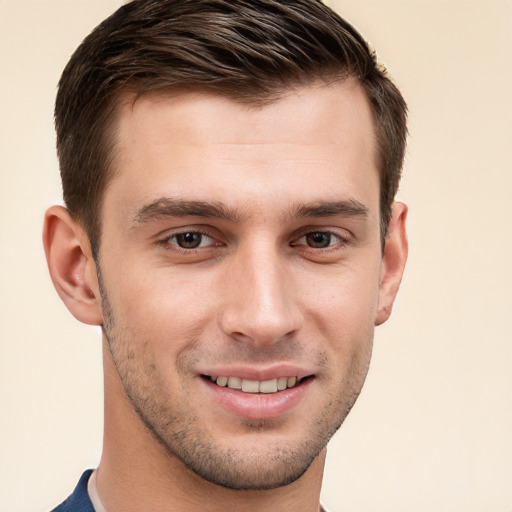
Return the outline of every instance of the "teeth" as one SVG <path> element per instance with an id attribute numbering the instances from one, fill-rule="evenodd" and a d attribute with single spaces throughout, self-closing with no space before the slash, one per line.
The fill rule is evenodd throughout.
<path id="1" fill-rule="evenodd" d="M 250 393 L 258 393 L 259 391 L 259 382 L 250 380 L 243 379 L 242 382 L 242 391 Z"/>
<path id="2" fill-rule="evenodd" d="M 226 377 L 221 377 L 223 376 L 219 377 L 216 380 L 217 385 L 221 386 L 222 387 L 226 386 L 228 382 L 228 378 Z"/>
<path id="3" fill-rule="evenodd" d="M 279 390 L 283 390 L 287 388 L 288 386 L 288 378 L 286 377 L 281 377 L 277 379 L 277 389 Z"/>
<path id="4" fill-rule="evenodd" d="M 273 379 L 273 380 L 264 381 L 259 384 L 259 389 L 260 393 L 274 393 L 278 390 L 277 385 L 277 379 Z"/>
<path id="5" fill-rule="evenodd" d="M 228 382 L 228 387 L 234 389 L 242 389 L 242 379 L 241 379 L 237 377 L 229 377 Z"/>
<path id="6" fill-rule="evenodd" d="M 258 393 L 269 394 L 284 390 L 295 386 L 297 382 L 297 377 L 281 377 L 265 381 L 260 381 L 244 379 L 237 377 L 232 377 L 218 376 L 220 377 L 211 376 L 210 380 L 218 385 L 222 387 L 228 387 L 232 389 L 240 390 L 247 393 Z"/>

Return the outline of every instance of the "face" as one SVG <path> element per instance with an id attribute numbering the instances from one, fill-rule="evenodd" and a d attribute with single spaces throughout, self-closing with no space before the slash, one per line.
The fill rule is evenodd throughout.
<path id="1" fill-rule="evenodd" d="M 207 480 L 230 488 L 263 489 L 287 484 L 301 476 L 345 418 L 359 394 L 368 369 L 377 312 L 382 265 L 379 225 L 379 188 L 371 113 L 363 92 L 355 82 L 347 81 L 338 84 L 297 89 L 272 105 L 252 109 L 218 96 L 197 93 L 168 98 L 144 97 L 123 107 L 120 116 L 115 177 L 105 192 L 99 262 L 103 292 L 104 332 L 124 390 L 138 415 L 171 455 Z"/>

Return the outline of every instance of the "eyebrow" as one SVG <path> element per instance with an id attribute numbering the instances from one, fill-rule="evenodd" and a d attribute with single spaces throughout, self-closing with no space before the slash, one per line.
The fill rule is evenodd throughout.
<path id="1" fill-rule="evenodd" d="M 360 202 L 354 199 L 346 199 L 348 200 L 334 201 L 320 201 L 309 204 L 297 205 L 291 212 L 292 218 L 319 217 L 331 217 L 335 216 L 352 217 L 361 217 L 366 218 L 369 214 L 368 208 Z"/>
<path id="2" fill-rule="evenodd" d="M 211 202 L 192 200 L 186 200 L 162 197 L 142 207 L 132 216 L 136 225 L 141 225 L 153 220 L 169 217 L 173 218 L 188 217 L 197 217 L 221 219 L 233 223 L 239 222 L 242 216 L 238 210 L 230 208 L 221 202 Z M 289 216 L 293 219 L 320 217 L 332 217 L 336 216 L 351 217 L 368 217 L 369 210 L 365 205 L 354 199 L 336 201 L 319 201 L 303 204 L 299 204 L 289 209 L 283 210 L 284 216 Z"/>
<path id="3" fill-rule="evenodd" d="M 188 200 L 183 200 L 163 197 L 144 206 L 137 211 L 133 217 L 136 224 L 144 224 L 152 220 L 169 217 L 179 218 L 180 217 L 197 217 L 214 218 L 226 220 L 230 222 L 239 222 L 240 216 L 236 210 L 229 208 L 221 202 L 211 202 Z"/>

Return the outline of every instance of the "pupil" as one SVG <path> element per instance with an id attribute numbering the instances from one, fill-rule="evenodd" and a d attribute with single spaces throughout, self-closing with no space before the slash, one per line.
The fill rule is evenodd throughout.
<path id="1" fill-rule="evenodd" d="M 308 234 L 306 238 L 308 243 L 311 247 L 320 248 L 328 247 L 330 245 L 330 241 L 331 237 L 329 233 L 316 232 Z"/>
<path id="2" fill-rule="evenodd" d="M 202 235 L 199 233 L 194 233 L 191 232 L 187 233 L 181 234 L 177 236 L 177 241 L 179 246 L 185 248 L 195 248 L 199 246 L 201 242 Z"/>

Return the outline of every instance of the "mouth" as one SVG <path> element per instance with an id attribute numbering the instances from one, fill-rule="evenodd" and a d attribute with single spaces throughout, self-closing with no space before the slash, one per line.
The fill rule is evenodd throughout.
<path id="1" fill-rule="evenodd" d="M 226 387 L 230 389 L 239 391 L 243 393 L 254 394 L 272 394 L 291 389 L 309 379 L 313 378 L 312 374 L 301 378 L 294 376 L 283 376 L 263 381 L 246 379 L 236 376 L 229 376 L 202 375 L 203 378 L 210 381 L 220 387 Z"/>
<path id="2" fill-rule="evenodd" d="M 216 404 L 220 405 L 227 412 L 245 420 L 265 420 L 288 416 L 295 410 L 300 410 L 304 413 L 299 407 L 308 407 L 309 402 L 305 402 L 308 398 L 314 396 L 309 390 L 317 388 L 312 386 L 316 378 L 316 374 L 302 367 L 289 364 L 283 364 L 265 368 L 243 367 L 234 366 L 209 370 L 205 369 L 199 373 L 200 379 L 205 385 L 204 389 Z"/>

